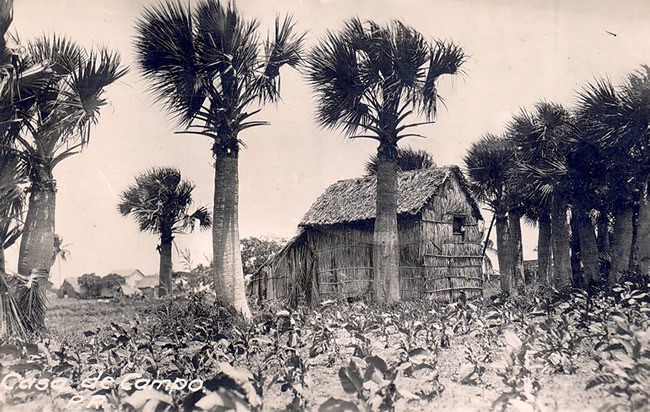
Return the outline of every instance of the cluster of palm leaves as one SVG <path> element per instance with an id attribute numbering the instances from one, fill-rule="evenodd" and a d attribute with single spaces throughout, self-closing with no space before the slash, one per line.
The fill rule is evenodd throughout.
<path id="1" fill-rule="evenodd" d="M 520 283 L 525 281 L 523 271 L 517 263 L 521 261 L 521 233 L 516 227 L 521 216 L 539 225 L 537 280 L 563 289 L 570 286 L 590 288 L 599 284 L 616 283 L 625 273 L 636 271 L 647 276 L 650 265 L 650 251 L 647 242 L 650 213 L 647 202 L 650 153 L 648 147 L 650 135 L 650 68 L 643 65 L 640 70 L 630 73 L 620 85 L 616 86 L 607 78 L 589 83 L 578 93 L 575 108 L 569 109 L 559 104 L 541 101 L 530 111 L 523 109 L 512 118 L 502 136 L 486 135 L 473 144 L 465 157 L 465 163 L 475 194 L 492 208 L 497 224 L 497 240 L 503 289 L 509 291 L 509 280 Z"/>

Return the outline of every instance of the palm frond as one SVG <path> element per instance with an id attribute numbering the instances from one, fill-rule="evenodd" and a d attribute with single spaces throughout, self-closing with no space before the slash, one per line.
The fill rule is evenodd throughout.
<path id="1" fill-rule="evenodd" d="M 17 304 L 20 312 L 23 316 L 23 322 L 29 332 L 41 332 L 45 327 L 45 317 L 47 305 L 47 300 L 45 292 L 45 288 L 48 277 L 48 271 L 45 269 L 33 269 L 29 276 L 17 275 L 18 281 L 16 293 L 17 297 Z"/>
<path id="2" fill-rule="evenodd" d="M 23 340 L 27 335 L 27 331 L 28 329 L 25 324 L 24 319 L 17 302 L 7 282 L 5 273 L 0 272 L 0 338 L 13 337 L 17 337 Z"/>
<path id="3" fill-rule="evenodd" d="M 136 51 L 136 62 L 143 75 L 151 84 L 150 90 L 157 100 L 162 102 L 172 115 L 184 124 L 189 124 L 195 115 L 201 108 L 207 96 L 206 82 L 210 80 L 205 78 L 201 70 L 194 38 L 195 29 L 192 20 L 191 11 L 179 1 L 167 1 L 146 8 L 141 18 L 136 23 L 136 33 L 134 44 Z"/>
<path id="4" fill-rule="evenodd" d="M 281 22 L 278 15 L 275 21 L 275 27 L 273 39 L 268 38 L 265 44 L 266 64 L 263 70 L 263 75 L 258 77 L 260 90 L 259 94 L 261 101 L 274 101 L 278 99 L 280 85 L 278 79 L 281 67 L 285 65 L 295 68 L 300 64 L 305 33 L 299 35 L 295 33 L 295 22 L 291 16 L 286 15 Z"/>
<path id="5" fill-rule="evenodd" d="M 491 205 L 495 210 L 503 206 L 501 202 L 505 199 L 514 157 L 514 147 L 506 138 L 488 133 L 472 144 L 463 159 L 467 173 L 470 188 L 478 199 Z"/>
<path id="6" fill-rule="evenodd" d="M 436 164 L 431 154 L 423 150 L 415 150 L 408 146 L 404 148 L 398 148 L 396 162 L 399 171 L 409 171 L 426 169 L 435 167 Z M 376 153 L 371 155 L 365 166 L 366 176 L 372 176 L 377 174 L 379 159 Z"/>
<path id="7" fill-rule="evenodd" d="M 429 56 L 429 64 L 426 76 L 419 94 L 421 98 L 419 101 L 419 106 L 422 113 L 429 119 L 435 118 L 437 111 L 437 102 L 439 98 L 437 91 L 437 81 L 443 75 L 453 75 L 459 73 L 467 57 L 461 47 L 452 42 L 436 41 L 434 45 L 430 48 Z"/>

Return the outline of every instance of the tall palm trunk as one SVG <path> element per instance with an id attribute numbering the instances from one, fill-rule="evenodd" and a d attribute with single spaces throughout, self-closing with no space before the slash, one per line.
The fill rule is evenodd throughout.
<path id="1" fill-rule="evenodd" d="M 579 241 L 580 243 L 580 251 L 581 261 L 583 265 L 584 281 L 584 286 L 589 289 L 590 289 L 600 276 L 600 271 L 598 247 L 594 227 L 589 216 L 585 213 L 577 213 L 576 215 Z"/>
<path id="2" fill-rule="evenodd" d="M 48 273 L 54 261 L 54 247 L 56 192 L 54 178 L 50 178 L 38 181 L 32 180 L 27 213 L 19 250 L 18 274 L 28 276 L 33 269 L 44 269 Z"/>
<path id="3" fill-rule="evenodd" d="M 556 193 L 553 197 L 551 212 L 552 245 L 553 259 L 553 282 L 555 287 L 561 290 L 568 288 L 571 284 L 571 266 L 569 248 L 569 226 L 567 220 L 567 205 L 564 197 L 560 194 Z"/>
<path id="4" fill-rule="evenodd" d="M 603 275 L 597 280 L 602 281 L 608 278 L 611 265 L 611 249 L 609 229 L 609 217 L 606 210 L 600 210 L 597 222 L 597 242 L 600 264 L 600 273 Z"/>
<path id="5" fill-rule="evenodd" d="M 497 254 L 499 266 L 501 289 L 503 293 L 510 293 L 511 289 L 511 281 L 513 274 L 513 257 L 511 241 L 511 237 L 509 231 L 508 219 L 505 214 L 499 213 L 497 211 L 496 224 L 497 246 Z"/>
<path id="6" fill-rule="evenodd" d="M 168 294 L 172 294 L 173 289 L 172 274 L 172 247 L 173 237 L 170 230 L 165 230 L 161 236 L 161 240 L 159 254 L 160 252 L 159 273 L 159 296 L 163 296 Z"/>
<path id="7" fill-rule="evenodd" d="M 373 248 L 374 290 L 377 301 L 381 303 L 394 303 L 400 301 L 399 272 L 399 253 L 397 219 L 397 167 L 395 158 L 384 155 L 380 149 L 378 159 L 376 197 L 376 216 L 374 229 Z"/>
<path id="8" fill-rule="evenodd" d="M 521 231 L 521 211 L 514 209 L 509 212 L 508 222 L 512 245 L 513 265 L 513 279 L 515 285 L 521 285 L 525 284 L 523 257 L 522 232 Z"/>
<path id="9" fill-rule="evenodd" d="M 584 286 L 582 268 L 582 263 L 579 232 L 579 224 L 577 215 L 573 209 L 569 218 L 570 225 L 570 259 L 571 265 L 572 287 L 582 289 Z"/>
<path id="10" fill-rule="evenodd" d="M 539 219 L 538 244 L 537 248 L 538 260 L 538 281 L 546 285 L 550 285 L 551 263 L 551 258 L 552 254 L 551 250 L 551 219 L 549 213 L 542 213 Z"/>
<path id="11" fill-rule="evenodd" d="M 650 276 L 650 202 L 648 198 L 648 188 L 647 182 L 643 190 L 643 194 L 640 201 L 638 214 L 637 237 L 637 261 L 640 274 L 647 276 Z"/>
<path id="12" fill-rule="evenodd" d="M 633 208 L 630 206 L 617 211 L 615 214 L 615 219 L 613 231 L 613 236 L 611 248 L 612 261 L 607 283 L 611 285 L 619 281 L 623 273 L 629 269 L 629 265 L 631 253 L 633 230 Z"/>
<path id="13" fill-rule="evenodd" d="M 238 204 L 239 200 L 238 191 L 239 185 L 238 162 L 238 154 L 235 149 L 227 153 L 219 151 L 215 157 L 215 181 L 213 215 L 213 242 L 215 289 L 218 297 L 226 303 L 231 305 L 246 318 L 252 317 L 246 298 L 243 269 L 241 257 L 238 218 Z"/>

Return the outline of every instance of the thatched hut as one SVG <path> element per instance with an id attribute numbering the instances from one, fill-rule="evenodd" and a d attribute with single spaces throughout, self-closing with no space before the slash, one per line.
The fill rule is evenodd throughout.
<path id="1" fill-rule="evenodd" d="M 359 179 L 342 180 L 330 186 L 315 202 L 300 223 L 298 234 L 277 254 L 257 271 L 249 286 L 251 294 L 261 299 L 275 299 L 288 298 L 294 305 L 300 301 L 313 305 L 323 299 L 360 296 L 370 293 L 372 277 L 372 248 L 376 195 L 376 177 L 364 177 Z M 481 230 L 478 223 L 482 221 L 480 209 L 470 193 L 461 171 L 455 165 L 400 173 L 398 177 L 398 230 L 400 249 L 400 286 L 403 299 L 427 296 L 441 300 L 454 300 L 462 293 L 469 297 L 482 292 L 482 261 Z"/>
<path id="2" fill-rule="evenodd" d="M 78 277 L 72 277 L 70 278 L 66 278 L 59 288 L 57 292 L 57 297 L 61 299 L 67 297 L 79 299 L 80 298 L 87 298 L 87 290 L 78 284 Z"/>

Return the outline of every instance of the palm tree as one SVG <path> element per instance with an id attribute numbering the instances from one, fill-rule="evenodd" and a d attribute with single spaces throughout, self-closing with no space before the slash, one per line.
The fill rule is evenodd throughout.
<path id="1" fill-rule="evenodd" d="M 239 185 L 238 156 L 242 143 L 239 133 L 249 128 L 268 124 L 250 119 L 262 109 L 253 108 L 253 102 L 265 103 L 278 101 L 279 97 L 279 70 L 284 65 L 295 67 L 300 61 L 302 37 L 294 35 L 294 25 L 291 18 L 276 19 L 274 37 L 262 43 L 258 37 L 259 21 L 244 19 L 232 2 L 225 6 L 219 0 L 201 0 L 192 8 L 180 1 L 168 0 L 145 9 L 136 26 L 137 33 L 135 43 L 138 64 L 143 75 L 151 84 L 152 92 L 178 121 L 183 128 L 182 133 L 194 133 L 213 139 L 212 153 L 215 159 L 215 183 L 213 213 L 213 242 L 215 289 L 220 299 L 234 307 L 246 317 L 251 317 L 245 294 L 239 240 L 238 215 L 238 189 Z"/>
<path id="2" fill-rule="evenodd" d="M 58 272 L 59 282 L 62 282 L 61 262 L 66 261 L 71 252 L 67 248 L 70 244 L 63 244 L 63 240 L 62 237 L 55 233 L 54 240 L 54 247 L 52 260 L 53 264 L 58 258 Z"/>
<path id="3" fill-rule="evenodd" d="M 642 109 L 629 94 L 625 101 L 622 93 L 617 91 L 609 79 L 600 79 L 586 85 L 578 94 L 577 116 L 583 126 L 576 138 L 591 142 L 600 149 L 604 160 L 604 175 L 603 200 L 600 213 L 602 219 L 606 219 L 611 212 L 614 221 L 610 254 L 611 264 L 608 281 L 611 285 L 620 279 L 621 274 L 630 269 L 632 247 L 634 210 L 635 204 L 645 196 L 644 184 L 648 176 L 641 173 L 643 164 L 648 161 L 640 156 L 648 149 L 640 145 L 644 133 L 637 128 L 643 125 L 643 118 L 637 110 Z M 602 239 L 608 233 L 607 226 L 601 225 L 601 244 L 608 243 Z M 644 220 L 641 212 L 639 221 Z"/>
<path id="4" fill-rule="evenodd" d="M 174 168 L 155 168 L 144 172 L 137 177 L 135 183 L 121 193 L 118 209 L 123 216 L 133 216 L 138 223 L 140 231 L 153 233 L 160 236 L 160 243 L 158 249 L 160 256 L 160 295 L 171 293 L 172 289 L 172 244 L 175 234 L 181 234 L 188 230 L 193 230 L 196 221 L 201 229 L 209 229 L 212 223 L 210 214 L 205 207 L 200 207 L 191 213 L 187 212 L 192 203 L 191 193 L 195 187 L 193 183 L 181 179 L 181 174 L 179 170 Z"/>
<path id="5" fill-rule="evenodd" d="M 514 271 L 513 251 L 508 216 L 508 212 L 510 208 L 509 190 L 515 152 L 514 147 L 511 142 L 504 138 L 491 134 L 487 134 L 472 144 L 464 158 L 471 190 L 478 199 L 487 204 L 493 213 L 496 224 L 497 247 L 501 286 L 502 292 L 509 293 L 511 289 L 511 282 Z"/>
<path id="6" fill-rule="evenodd" d="M 409 131 L 414 127 L 432 122 L 435 117 L 438 99 L 437 84 L 440 76 L 457 74 L 466 58 L 462 49 L 453 43 L 427 41 L 418 31 L 397 20 L 382 27 L 373 21 L 363 22 L 357 18 L 347 21 L 341 31 L 328 33 L 324 39 L 310 51 L 306 63 L 306 75 L 318 98 L 317 121 L 322 127 L 342 130 L 350 139 L 369 138 L 378 141 L 377 192 L 373 247 L 374 287 L 375 297 L 379 302 L 395 302 L 400 300 L 398 269 L 399 255 L 396 212 L 397 204 L 397 171 L 398 143 L 403 138 L 417 135 Z M 425 122 L 408 123 L 407 119 L 419 114 L 426 118 Z"/>
<path id="7" fill-rule="evenodd" d="M 396 161 L 398 172 L 427 169 L 436 167 L 436 163 L 433 158 L 432 155 L 424 150 L 415 150 L 408 146 L 405 148 L 398 148 Z M 377 174 L 379 159 L 376 154 L 372 154 L 365 165 L 366 176 L 376 176 Z"/>
<path id="8" fill-rule="evenodd" d="M 18 272 L 28 277 L 34 269 L 49 271 L 54 245 L 54 224 L 56 183 L 52 171 L 60 162 L 78 153 L 86 147 L 90 138 L 90 127 L 97 122 L 100 110 L 107 102 L 103 95 L 105 88 L 126 74 L 127 69 L 120 66 L 119 54 L 102 49 L 87 51 L 64 37 L 53 36 L 40 38 L 26 44 L 27 53 L 15 64 L 17 88 L 27 92 L 15 94 L 12 102 L 13 112 L 6 127 L 11 134 L 14 146 L 5 144 L 2 148 L 16 152 L 26 164 L 30 183 L 28 209 L 21 240 Z"/>
<path id="9" fill-rule="evenodd" d="M 545 242 L 549 239 L 548 230 L 552 233 L 550 237 L 553 260 L 553 282 L 556 287 L 563 289 L 571 284 L 571 274 L 569 244 L 569 228 L 567 219 L 569 192 L 568 173 L 566 161 L 566 154 L 568 150 L 568 135 L 573 123 L 569 111 L 561 105 L 542 101 L 536 104 L 533 114 L 522 109 L 507 126 L 507 137 L 516 148 L 516 163 L 514 177 L 516 191 L 525 199 L 524 203 L 533 209 L 540 219 L 540 227 L 540 243 L 538 247 L 542 271 L 548 268 L 546 252 L 550 249 Z M 544 281 L 547 275 L 542 272 L 539 277 Z"/>

